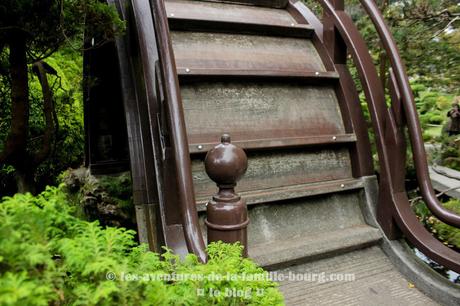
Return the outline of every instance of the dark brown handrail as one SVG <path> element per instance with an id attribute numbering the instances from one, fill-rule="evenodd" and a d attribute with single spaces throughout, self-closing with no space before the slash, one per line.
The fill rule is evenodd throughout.
<path id="1" fill-rule="evenodd" d="M 164 2 L 163 0 L 150 0 L 151 7 L 155 30 L 156 40 L 159 58 L 161 75 L 165 92 L 166 111 L 169 122 L 169 132 L 175 167 L 177 182 L 177 191 L 185 238 L 188 250 L 198 256 L 201 261 L 206 262 L 206 256 L 204 240 L 199 225 L 194 193 L 191 169 L 191 164 L 182 103 L 177 74 L 174 56 Z"/>
<path id="2" fill-rule="evenodd" d="M 422 196 L 429 208 L 438 219 L 448 224 L 460 228 L 460 216 L 444 208 L 438 201 L 433 189 L 429 175 L 428 166 L 424 144 L 417 112 L 412 91 L 408 79 L 405 66 L 400 57 L 398 49 L 391 33 L 380 11 L 376 5 L 372 0 L 359 0 L 372 20 L 388 56 L 390 61 L 401 97 L 411 143 L 417 177 Z"/>
<path id="3" fill-rule="evenodd" d="M 460 254 L 445 246 L 428 232 L 418 220 L 410 207 L 404 187 L 403 180 L 398 176 L 404 176 L 404 166 L 401 162 L 404 158 L 405 152 L 401 151 L 403 139 L 391 110 L 387 108 L 382 85 L 378 77 L 377 72 L 364 40 L 351 19 L 342 9 L 337 9 L 327 0 L 318 0 L 325 12 L 327 18 L 331 18 L 345 45 L 349 49 L 358 72 L 368 104 L 374 130 L 381 171 L 380 181 L 379 200 L 377 209 L 379 222 L 387 235 L 392 239 L 397 238 L 394 228 L 394 221 L 410 241 L 431 259 L 455 271 L 460 272 Z M 401 95 L 398 84 L 396 96 Z M 413 116 L 417 122 L 416 112 Z"/>

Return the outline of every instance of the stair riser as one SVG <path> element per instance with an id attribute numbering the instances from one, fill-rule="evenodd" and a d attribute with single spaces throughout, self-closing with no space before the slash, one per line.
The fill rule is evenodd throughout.
<path id="1" fill-rule="evenodd" d="M 329 86 L 316 87 L 294 82 L 287 83 L 271 82 L 247 82 L 247 83 L 229 82 L 211 82 L 184 84 L 181 90 L 189 143 L 196 146 L 208 143 L 217 143 L 223 133 L 229 133 L 234 141 L 250 141 L 268 139 L 280 139 L 296 137 L 317 136 L 329 135 L 333 141 L 332 135 L 339 135 L 346 132 L 343 123 L 334 89 Z"/>
<path id="2" fill-rule="evenodd" d="M 272 188 L 286 187 L 304 184 L 336 180 L 347 179 L 351 178 L 351 167 L 348 150 L 346 148 L 332 149 L 315 149 L 313 148 L 300 151 L 290 150 L 277 150 L 265 152 L 248 152 L 248 170 L 237 186 L 237 192 L 261 192 L 265 191 L 270 192 Z M 204 164 L 202 159 L 192 159 L 192 171 L 195 193 L 197 201 L 206 201 L 211 199 L 212 195 L 216 193 L 217 189 L 214 183 L 209 179 L 204 170 Z M 270 198 L 265 198 L 266 201 L 270 201 Z M 291 197 L 295 197 L 294 193 Z"/>
<path id="3" fill-rule="evenodd" d="M 234 5 L 230 3 L 250 4 L 257 5 L 257 1 L 251 0 L 233 1 L 195 1 L 173 0 L 166 0 L 165 5 L 167 16 L 186 17 L 197 19 L 207 19 L 231 21 L 251 21 L 259 23 L 275 23 L 288 24 L 296 21 L 290 16 L 287 11 L 246 5 Z M 259 0 L 259 6 L 265 6 L 260 2 L 271 3 L 278 3 L 278 7 L 285 7 L 288 0 Z M 265 5 L 271 8 L 272 5 Z"/>
<path id="4" fill-rule="evenodd" d="M 252 246 L 278 241 L 285 241 L 294 238 L 320 235 L 323 233 L 366 224 L 362 216 L 360 208 L 360 203 L 362 200 L 362 190 L 357 191 L 351 191 L 280 202 L 249 207 L 249 216 L 250 222 L 248 228 L 248 238 L 249 250 Z M 201 223 L 203 227 L 203 233 L 206 233 L 206 228 L 203 221 L 206 215 L 204 211 L 200 215 Z"/>
<path id="5" fill-rule="evenodd" d="M 303 71 L 301 70 L 324 72 L 325 68 L 315 48 L 310 39 L 231 34 L 217 33 L 195 32 L 188 32 L 172 31 L 172 40 L 177 68 L 187 68 L 192 71 L 196 68 L 218 69 L 223 68 L 230 70 L 240 69 L 253 70 L 280 70 Z"/>

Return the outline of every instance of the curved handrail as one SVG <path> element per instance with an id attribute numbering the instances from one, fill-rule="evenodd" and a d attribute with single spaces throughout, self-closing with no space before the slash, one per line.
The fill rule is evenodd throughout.
<path id="1" fill-rule="evenodd" d="M 205 246 L 198 220 L 194 193 L 189 150 L 182 103 L 177 74 L 174 56 L 164 2 L 163 0 L 150 0 L 152 14 L 154 21 L 155 32 L 160 65 L 161 74 L 165 90 L 166 110 L 169 122 L 169 130 L 177 181 L 177 192 L 180 206 L 185 238 L 188 250 L 198 256 L 201 261 L 206 262 L 206 256 Z"/>
<path id="2" fill-rule="evenodd" d="M 418 220 L 410 208 L 404 188 L 397 177 L 393 177 L 392 171 L 397 161 L 391 159 L 391 148 L 385 141 L 392 141 L 397 145 L 398 139 L 387 139 L 387 128 L 392 134 L 391 119 L 385 101 L 383 88 L 377 74 L 375 67 L 364 40 L 351 19 L 343 10 L 336 10 L 328 0 L 318 0 L 325 12 L 330 16 L 351 54 L 359 74 L 368 103 L 374 129 L 381 170 L 380 183 L 380 195 L 383 201 L 379 201 L 379 208 L 390 212 L 385 214 L 386 222 L 391 223 L 393 218 L 412 243 L 428 256 L 439 263 L 455 271 L 460 272 L 460 254 L 445 246 L 428 232 Z M 398 168 L 397 172 L 402 170 Z"/>
<path id="3" fill-rule="evenodd" d="M 360 0 L 361 3 L 373 22 L 389 58 L 396 80 L 396 85 L 400 93 L 406 115 L 407 124 L 412 148 L 417 176 L 423 198 L 429 208 L 438 219 L 448 224 L 456 227 L 460 227 L 460 216 L 444 208 L 438 201 L 433 189 L 429 175 L 428 166 L 422 135 L 414 100 L 413 94 L 410 87 L 405 67 L 401 59 L 395 42 L 392 35 L 387 26 L 381 13 L 375 3 L 371 0 Z M 335 10 L 329 2 L 325 1 L 320 1 L 321 5 L 330 13 Z"/>
<path id="4" fill-rule="evenodd" d="M 398 87 L 406 116 L 407 125 L 413 153 L 417 177 L 422 195 L 428 207 L 438 219 L 448 224 L 460 228 L 460 216 L 444 208 L 438 201 L 433 189 L 429 175 L 428 166 L 424 144 L 417 112 L 412 91 L 408 79 L 405 66 L 400 57 L 398 49 L 391 33 L 380 11 L 376 5 L 372 0 L 359 0 L 372 20 L 388 56 L 396 79 L 396 84 Z"/>

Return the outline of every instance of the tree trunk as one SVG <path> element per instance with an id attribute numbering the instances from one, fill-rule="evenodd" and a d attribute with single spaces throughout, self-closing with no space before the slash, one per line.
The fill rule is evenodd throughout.
<path id="1" fill-rule="evenodd" d="M 10 49 L 9 56 L 11 83 L 11 125 L 9 133 L 6 140 L 4 149 L 0 156 L 0 163 L 8 162 L 13 165 L 23 162 L 26 157 L 26 148 L 29 123 L 29 97 L 28 76 L 26 50 L 25 38 L 19 33 L 11 34 L 8 40 L 8 44 Z"/>
<path id="2" fill-rule="evenodd" d="M 9 57 L 11 84 L 11 122 L 10 129 L 5 144 L 4 150 L 0 154 L 0 163 L 7 163 L 13 166 L 16 170 L 16 179 L 18 191 L 22 193 L 28 191 L 33 192 L 35 188 L 34 184 L 32 168 L 25 165 L 29 160 L 27 153 L 27 143 L 29 127 L 29 95 L 28 76 L 26 46 L 26 40 L 23 33 L 17 32 L 10 34 L 7 38 L 7 43 L 9 47 Z"/>
<path id="3" fill-rule="evenodd" d="M 26 171 L 16 170 L 15 175 L 18 193 L 24 193 L 29 192 L 35 195 L 36 191 L 34 177 L 33 173 L 30 172 L 32 171 Z"/>

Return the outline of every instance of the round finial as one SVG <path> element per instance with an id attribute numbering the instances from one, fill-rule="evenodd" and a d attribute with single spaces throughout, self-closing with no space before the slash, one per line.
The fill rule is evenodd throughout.
<path id="1" fill-rule="evenodd" d="M 205 167 L 207 175 L 218 185 L 227 185 L 234 186 L 239 179 L 243 176 L 247 168 L 247 157 L 244 151 L 240 148 L 232 144 L 230 135 L 224 133 L 221 137 L 221 143 L 208 152 L 205 159 Z"/>

